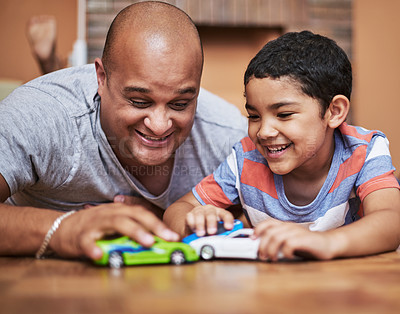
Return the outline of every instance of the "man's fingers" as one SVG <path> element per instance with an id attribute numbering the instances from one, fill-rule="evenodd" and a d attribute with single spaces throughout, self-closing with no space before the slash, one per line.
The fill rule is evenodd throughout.
<path id="1" fill-rule="evenodd" d="M 98 260 L 99 259 L 103 256 L 103 252 L 102 251 L 94 242 L 90 242 L 84 247 L 82 249 L 84 253 L 84 255 L 94 260 Z"/>
<path id="2" fill-rule="evenodd" d="M 153 213 L 154 213 L 161 221 L 164 213 L 164 210 L 153 204 L 144 198 L 143 197 L 124 195 L 117 195 L 113 198 L 114 203 L 121 203 L 127 205 L 131 205 L 135 206 L 137 205 L 145 207 L 147 210 Z"/>
<path id="3" fill-rule="evenodd" d="M 149 211 L 144 207 L 140 205 L 131 206 L 124 203 L 113 203 L 106 206 L 103 205 L 90 208 L 81 213 L 87 216 L 85 220 L 91 222 L 89 228 L 82 228 L 78 235 L 75 250 L 93 259 L 99 259 L 102 255 L 101 249 L 96 245 L 96 241 L 101 239 L 110 234 L 118 234 L 125 235 L 131 238 L 135 241 L 144 246 L 149 247 L 154 243 L 154 234 L 167 241 L 179 241 L 179 235 L 169 229 L 156 215 Z"/>
<path id="4" fill-rule="evenodd" d="M 179 241 L 179 235 L 171 230 L 159 219 L 158 219 L 156 215 L 140 206 L 135 206 L 135 208 L 130 211 L 130 216 L 138 225 L 139 230 L 147 230 L 152 233 L 168 241 Z"/>
<path id="5" fill-rule="evenodd" d="M 127 205 L 135 205 L 139 203 L 138 197 L 123 195 L 116 195 L 113 200 L 117 203 L 123 203 Z"/>

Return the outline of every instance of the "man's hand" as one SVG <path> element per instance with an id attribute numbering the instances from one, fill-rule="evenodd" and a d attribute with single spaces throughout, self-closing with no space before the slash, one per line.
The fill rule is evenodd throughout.
<path id="1" fill-rule="evenodd" d="M 176 233 L 167 228 L 159 218 L 142 205 L 128 205 L 125 203 L 114 202 L 97 206 L 92 206 L 78 212 L 64 220 L 50 242 L 50 248 L 60 256 L 65 257 L 78 257 L 84 255 L 93 259 L 99 259 L 102 255 L 100 248 L 96 246 L 95 241 L 100 239 L 107 235 L 114 234 L 122 234 L 128 236 L 144 246 L 151 246 L 154 242 L 153 234 L 158 236 L 168 241 L 176 241 L 180 238 Z"/>
<path id="2" fill-rule="evenodd" d="M 119 203 L 123 203 L 127 205 L 140 205 L 144 207 L 155 215 L 161 220 L 162 220 L 164 212 L 165 211 L 161 208 L 153 204 L 144 198 L 142 197 L 131 196 L 125 195 L 118 195 L 114 197 L 114 202 Z"/>

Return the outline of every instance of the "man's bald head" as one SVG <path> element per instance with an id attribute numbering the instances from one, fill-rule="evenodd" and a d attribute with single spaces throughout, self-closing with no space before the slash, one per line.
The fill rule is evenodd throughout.
<path id="1" fill-rule="evenodd" d="M 163 2 L 153 1 L 134 3 L 122 10 L 115 18 L 111 25 L 107 35 L 102 58 L 103 65 L 107 76 L 111 73 L 118 59 L 118 52 L 126 43 L 130 38 L 137 40 L 143 39 L 143 43 L 152 47 L 152 49 L 175 49 L 178 54 L 180 48 L 189 45 L 195 49 L 200 65 L 200 72 L 203 65 L 203 53 L 201 41 L 196 27 L 191 19 L 186 13 L 172 5 Z"/>

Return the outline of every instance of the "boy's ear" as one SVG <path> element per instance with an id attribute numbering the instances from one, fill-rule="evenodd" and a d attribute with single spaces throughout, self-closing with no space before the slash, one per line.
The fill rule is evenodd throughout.
<path id="1" fill-rule="evenodd" d="M 340 126 L 346 119 L 349 111 L 350 105 L 350 103 L 347 97 L 343 95 L 336 95 L 332 100 L 328 109 L 329 113 L 328 123 L 331 128 L 336 128 Z"/>

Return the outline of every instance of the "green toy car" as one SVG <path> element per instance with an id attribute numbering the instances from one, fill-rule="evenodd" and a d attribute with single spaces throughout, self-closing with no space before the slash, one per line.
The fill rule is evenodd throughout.
<path id="1" fill-rule="evenodd" d="M 194 262 L 200 259 L 199 257 L 193 248 L 187 244 L 180 242 L 168 242 L 158 237 L 154 236 L 155 242 L 150 248 L 144 247 L 126 236 L 122 236 L 115 239 L 107 240 L 99 240 L 95 243 L 102 249 L 103 253 L 102 258 L 93 262 L 98 265 L 108 265 L 113 268 L 120 268 L 125 265 L 159 264 L 164 263 L 170 263 L 178 265 L 188 262 Z"/>

